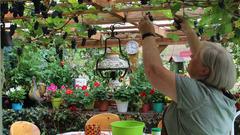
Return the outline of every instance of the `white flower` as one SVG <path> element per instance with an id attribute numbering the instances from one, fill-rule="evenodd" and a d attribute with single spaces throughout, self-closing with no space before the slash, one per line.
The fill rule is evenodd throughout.
<path id="1" fill-rule="evenodd" d="M 7 90 L 6 95 L 9 96 L 10 92 L 8 91 Z"/>
<path id="2" fill-rule="evenodd" d="M 19 86 L 15 89 L 19 91 L 20 89 L 21 91 L 21 88 L 23 87 Z"/>
<path id="3" fill-rule="evenodd" d="M 10 92 L 15 92 L 15 89 L 14 88 L 10 88 Z"/>

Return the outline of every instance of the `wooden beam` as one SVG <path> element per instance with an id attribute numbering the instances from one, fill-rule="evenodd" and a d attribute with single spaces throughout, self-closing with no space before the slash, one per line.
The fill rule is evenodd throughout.
<path id="1" fill-rule="evenodd" d="M 156 43 L 157 41 L 158 45 L 179 45 L 186 44 L 187 42 L 187 41 L 186 37 L 181 38 L 179 41 L 174 41 L 168 38 L 162 38 L 158 37 L 160 38 L 156 38 Z M 81 46 L 81 44 L 82 40 L 80 38 L 78 41 L 77 39 L 78 48 L 104 48 L 104 44 L 102 44 L 102 42 L 98 40 L 87 40 L 87 41 L 85 46 Z M 118 41 L 116 40 L 109 40 L 107 44 L 107 47 L 117 47 L 118 45 Z M 121 45 L 124 46 L 125 46 L 128 41 L 133 40 L 130 38 L 128 39 L 121 39 Z M 140 39 L 142 38 L 135 38 L 134 40 L 138 42 L 141 45 L 142 40 Z"/>

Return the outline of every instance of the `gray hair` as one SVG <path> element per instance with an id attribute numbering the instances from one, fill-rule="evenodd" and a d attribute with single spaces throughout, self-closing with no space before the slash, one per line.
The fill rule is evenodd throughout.
<path id="1" fill-rule="evenodd" d="M 228 90 L 230 90 L 234 85 L 236 81 L 236 69 L 231 54 L 227 52 L 225 48 L 224 48 L 219 44 L 211 42 L 205 41 L 201 41 L 202 47 L 200 53 L 200 59 L 203 65 L 208 67 L 209 69 L 210 67 L 210 73 L 209 75 L 203 82 L 210 85 L 215 87 L 219 89 Z"/>

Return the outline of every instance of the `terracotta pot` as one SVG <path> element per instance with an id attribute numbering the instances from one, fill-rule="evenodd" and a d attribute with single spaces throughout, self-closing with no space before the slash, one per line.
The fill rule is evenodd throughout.
<path id="1" fill-rule="evenodd" d="M 142 109 L 141 107 L 141 112 L 144 112 L 145 113 L 151 110 L 151 105 L 149 104 L 143 104 Z"/>
<path id="2" fill-rule="evenodd" d="M 108 106 L 109 104 L 107 100 L 102 100 L 104 101 L 97 101 L 99 102 L 98 107 L 99 111 L 107 111 L 108 110 Z"/>

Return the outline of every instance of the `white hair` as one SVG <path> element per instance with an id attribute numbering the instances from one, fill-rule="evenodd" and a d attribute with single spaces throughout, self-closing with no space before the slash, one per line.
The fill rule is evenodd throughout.
<path id="1" fill-rule="evenodd" d="M 219 89 L 228 90 L 230 90 L 234 85 L 236 81 L 236 69 L 231 54 L 226 51 L 221 45 L 216 43 L 205 41 L 201 41 L 202 47 L 202 48 L 200 52 L 200 59 L 203 65 L 208 67 L 210 69 L 210 73 L 208 77 L 204 80 L 202 81 L 205 83 L 215 87 Z"/>

